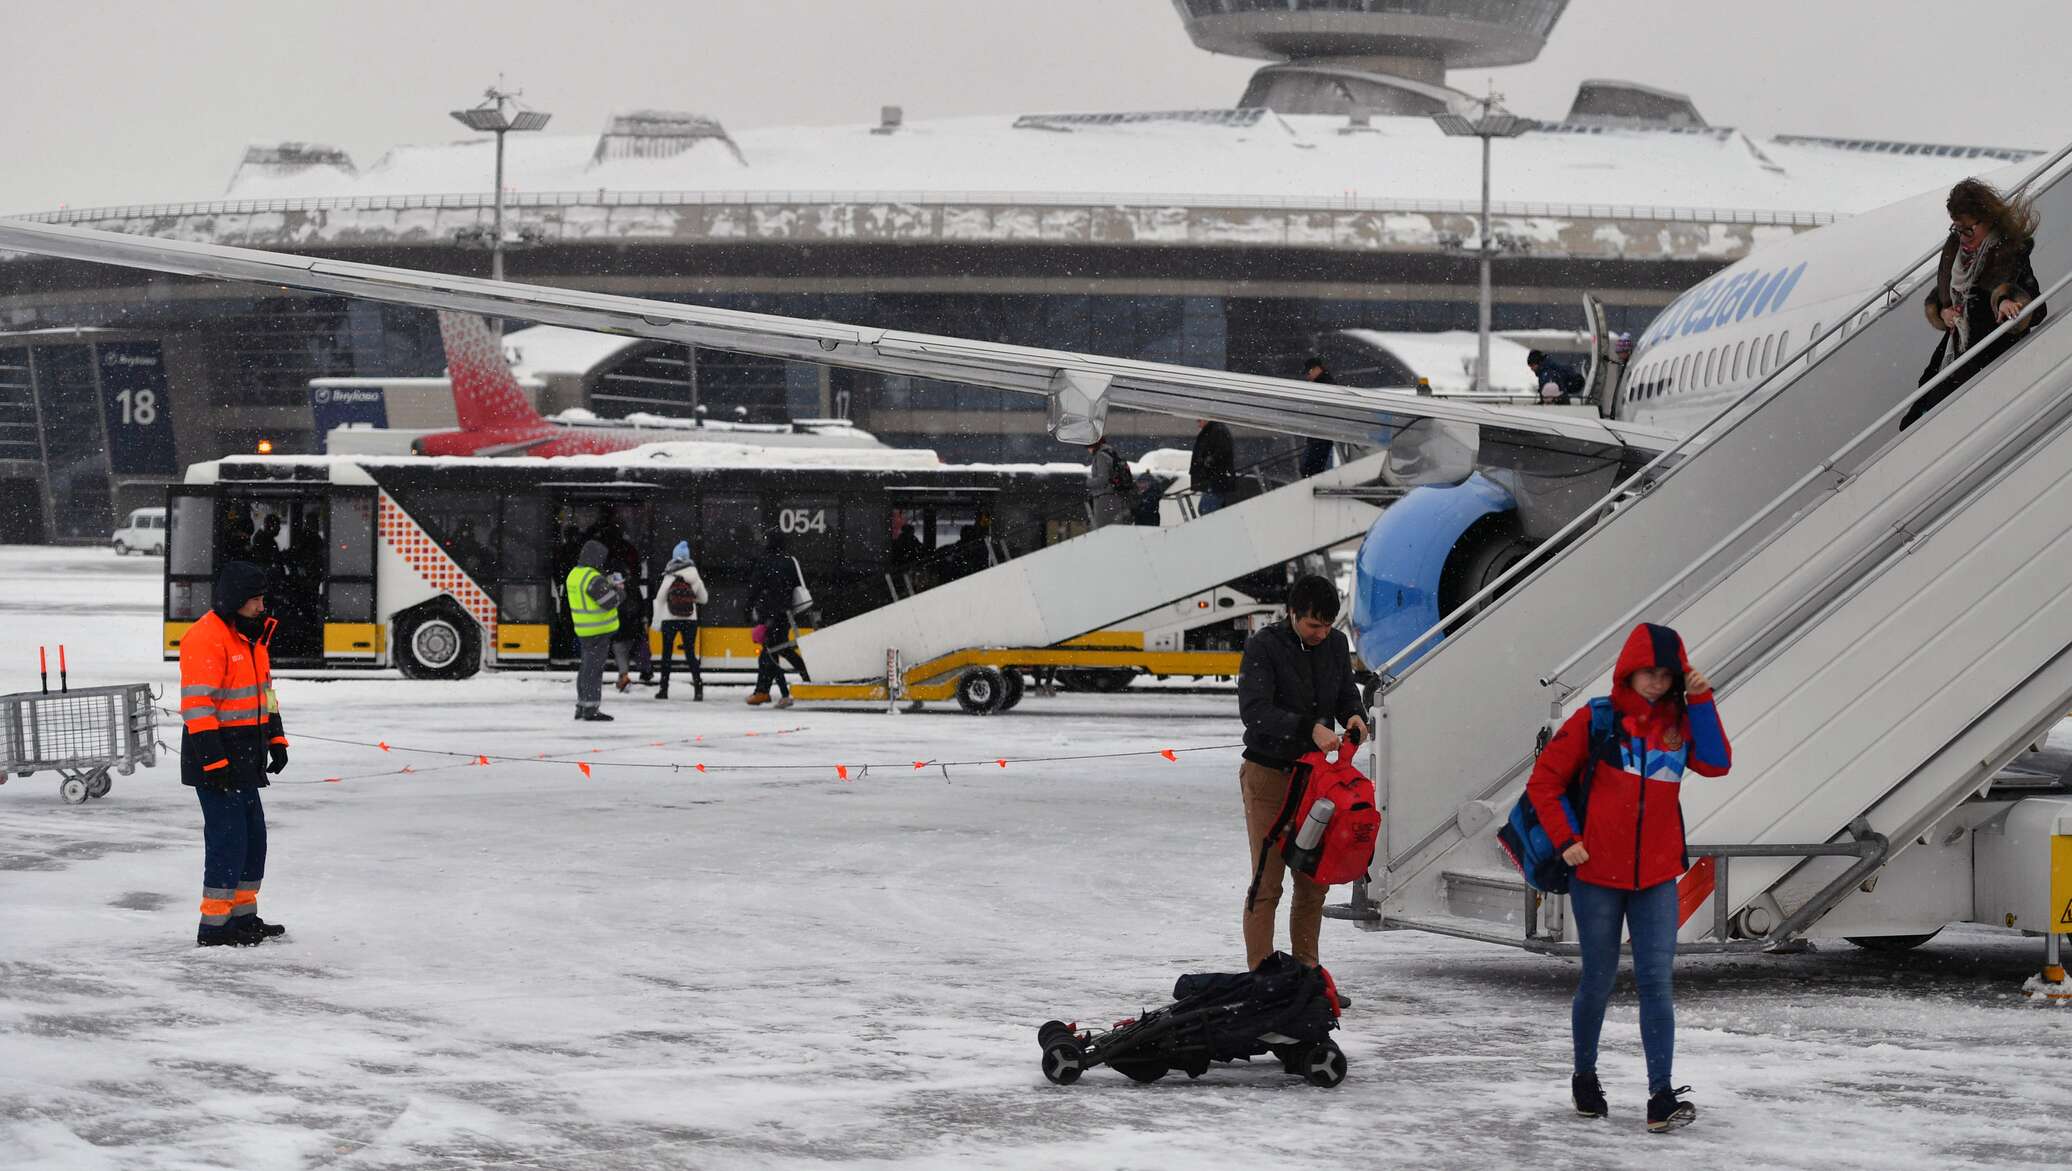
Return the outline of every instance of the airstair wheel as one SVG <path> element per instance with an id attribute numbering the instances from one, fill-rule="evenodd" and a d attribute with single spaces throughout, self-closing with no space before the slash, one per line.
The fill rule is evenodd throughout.
<path id="1" fill-rule="evenodd" d="M 958 703 L 965 712 L 976 715 L 986 715 L 1001 710 L 1006 702 L 1008 686 L 1002 671 L 989 665 L 966 669 L 959 678 L 956 693 Z"/>

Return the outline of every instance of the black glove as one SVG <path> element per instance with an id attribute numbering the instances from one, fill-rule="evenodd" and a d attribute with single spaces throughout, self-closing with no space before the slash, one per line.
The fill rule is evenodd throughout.
<path id="1" fill-rule="evenodd" d="M 278 744 L 269 744 L 268 749 L 268 763 L 266 771 L 270 774 L 277 774 L 283 771 L 288 763 L 288 751 L 286 745 Z"/>

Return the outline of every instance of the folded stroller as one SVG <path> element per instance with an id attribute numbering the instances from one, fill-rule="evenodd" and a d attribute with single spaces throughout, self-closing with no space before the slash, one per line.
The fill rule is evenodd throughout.
<path id="1" fill-rule="evenodd" d="M 1329 1034 L 1338 1027 L 1339 999 L 1328 971 L 1303 965 L 1276 951 L 1251 972 L 1184 975 L 1175 983 L 1173 1004 L 1100 1031 L 1052 1020 L 1038 1029 L 1045 1076 L 1056 1085 L 1074 1084 L 1086 1069 L 1105 1064 L 1138 1082 L 1155 1082 L 1175 1069 L 1197 1079 L 1215 1063 L 1238 1061 L 1272 1053 L 1287 1071 L 1321 1087 L 1334 1087 L 1344 1080 L 1347 1066 L 1344 1054 Z"/>

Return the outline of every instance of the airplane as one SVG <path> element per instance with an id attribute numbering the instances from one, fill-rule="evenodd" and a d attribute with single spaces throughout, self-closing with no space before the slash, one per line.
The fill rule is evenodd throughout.
<path id="1" fill-rule="evenodd" d="M 1896 300 L 1900 262 L 1939 242 L 1947 227 L 1943 188 L 1764 246 L 1681 294 L 1638 339 L 1622 379 L 1607 378 L 1608 363 L 1593 361 L 1595 412 L 1464 402 L 1402 390 L 1350 387 L 802 319 L 0 219 L 0 249 L 203 277 L 254 282 L 435 309 L 525 319 L 721 350 L 1045 395 L 1053 436 L 1083 445 L 1100 437 L 1111 405 L 1389 449 L 1390 478 L 1407 492 L 1383 510 L 1357 555 L 1352 620 L 1357 648 L 1369 666 L 1387 664 L 1634 471 L 1692 441 L 1716 414 L 1792 362 L 1805 362 Z M 2058 161 L 2054 158 L 1982 176 L 2004 190 L 2024 184 Z M 1601 353 L 1606 346 L 1600 311 L 1594 324 Z"/>
<path id="2" fill-rule="evenodd" d="M 708 424 L 686 420 L 682 426 L 639 426 L 568 422 L 544 417 L 531 405 L 514 374 L 498 338 L 484 318 L 470 313 L 439 311 L 438 319 L 456 413 L 457 429 L 419 436 L 410 444 L 415 453 L 438 456 L 556 456 L 605 454 L 657 442 L 707 439 L 778 446 L 880 447 L 874 438 L 843 423 L 828 422 L 785 425 Z"/>

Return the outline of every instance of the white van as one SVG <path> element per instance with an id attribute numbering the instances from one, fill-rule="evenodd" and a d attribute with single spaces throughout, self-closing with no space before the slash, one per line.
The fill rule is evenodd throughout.
<path id="1" fill-rule="evenodd" d="M 125 525 L 112 535 L 113 548 L 119 556 L 133 552 L 164 555 L 166 549 L 167 529 L 167 513 L 165 507 L 149 507 L 132 510 Z"/>

